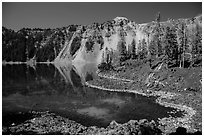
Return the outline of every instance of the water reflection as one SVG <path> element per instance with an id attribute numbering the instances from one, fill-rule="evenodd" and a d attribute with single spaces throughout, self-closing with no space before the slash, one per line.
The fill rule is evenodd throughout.
<path id="1" fill-rule="evenodd" d="M 2 89 L 2 102 L 3 118 L 9 113 L 13 113 L 21 111 L 24 112 L 31 110 L 42 111 L 50 111 L 69 118 L 84 125 L 89 126 L 93 125 L 98 126 L 107 126 L 112 120 L 116 120 L 117 122 L 122 123 L 129 121 L 131 119 L 141 119 L 145 118 L 150 120 L 165 117 L 169 115 L 168 112 L 174 110 L 171 108 L 165 108 L 154 102 L 154 99 L 145 97 L 131 93 L 122 93 L 112 92 L 89 88 L 84 85 L 85 81 L 91 80 L 97 78 L 96 72 L 97 68 L 95 64 L 91 63 L 87 64 L 83 63 L 56 65 L 39 64 L 34 68 L 23 65 L 7 65 L 2 67 L 3 71 Z M 172 116 L 180 115 L 180 113 L 172 114 Z"/>
<path id="2" fill-rule="evenodd" d="M 120 106 L 126 103 L 125 102 L 125 101 L 119 98 L 109 98 L 101 100 L 102 102 L 115 105 Z"/>
<path id="3" fill-rule="evenodd" d="M 77 110 L 77 113 L 90 116 L 92 117 L 101 118 L 108 117 L 106 116 L 111 115 L 109 113 L 109 109 L 103 108 L 92 107 L 88 107 L 86 108 L 82 108 Z"/>

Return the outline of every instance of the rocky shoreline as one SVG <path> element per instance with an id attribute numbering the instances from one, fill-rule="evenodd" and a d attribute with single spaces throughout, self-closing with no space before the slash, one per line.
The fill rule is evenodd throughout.
<path id="1" fill-rule="evenodd" d="M 36 112 L 32 111 L 31 114 L 36 115 L 35 118 L 30 119 L 18 125 L 13 125 L 9 127 L 3 127 L 3 133 L 4 135 L 13 134 L 35 134 L 39 135 L 54 134 L 61 135 L 59 134 L 66 135 L 126 135 L 144 135 L 142 134 L 157 135 L 162 134 L 162 132 L 157 127 L 154 121 L 149 121 L 144 119 L 139 121 L 135 120 L 131 120 L 126 123 L 122 124 L 117 123 L 116 121 L 112 121 L 106 128 L 102 128 L 94 126 L 87 127 L 80 124 L 74 121 L 64 117 L 58 116 L 53 113 L 47 112 Z"/>
<path id="2" fill-rule="evenodd" d="M 89 81 L 84 84 L 87 86 L 93 88 L 102 89 L 100 90 L 105 90 L 113 92 L 126 92 L 138 94 L 149 97 L 149 96 L 153 96 L 157 97 L 156 102 L 163 106 L 167 107 L 171 107 L 176 109 L 179 111 L 183 111 L 184 113 L 183 117 L 176 118 L 172 117 L 170 117 L 159 119 L 159 126 L 158 126 L 162 131 L 165 134 L 169 134 L 173 132 L 175 132 L 178 127 L 183 127 L 187 129 L 187 131 L 192 133 L 198 131 L 192 127 L 192 116 L 196 114 L 196 111 L 191 107 L 185 106 L 187 105 L 178 104 L 171 100 L 175 100 L 177 98 L 181 97 L 181 94 L 177 93 L 170 92 L 164 91 L 157 91 L 146 89 L 148 90 L 142 90 L 132 89 L 132 87 L 129 89 L 124 89 L 106 88 L 107 84 L 105 84 L 102 82 L 106 81 L 108 79 L 120 81 L 120 83 L 122 83 L 133 82 L 133 84 L 137 84 L 132 80 L 130 80 L 125 78 L 121 78 L 113 76 L 109 76 L 98 73 L 99 78 L 100 77 L 99 81 L 97 80 Z M 101 84 L 99 83 L 103 83 L 104 84 Z"/>

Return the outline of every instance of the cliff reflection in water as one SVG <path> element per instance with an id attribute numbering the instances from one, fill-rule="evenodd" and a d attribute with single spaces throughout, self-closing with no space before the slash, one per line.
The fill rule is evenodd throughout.
<path id="1" fill-rule="evenodd" d="M 2 89 L 2 104 L 3 116 L 4 117 L 8 114 L 20 112 L 26 112 L 31 110 L 42 111 L 49 111 L 68 118 L 87 126 L 91 126 L 92 125 L 101 127 L 101 126 L 105 127 L 113 120 L 114 120 L 120 123 L 124 123 L 132 119 L 142 119 L 157 120 L 158 118 L 169 117 L 168 111 L 176 111 L 171 108 L 166 108 L 156 103 L 153 98 L 149 98 L 131 93 L 121 93 L 105 91 L 86 87 L 84 82 L 90 80 L 97 78 L 96 72 L 97 68 L 93 63 L 86 64 L 84 63 L 76 63 L 73 65 L 71 64 L 55 65 L 38 64 L 35 68 L 24 65 L 7 65 L 2 67 L 3 71 Z M 176 112 L 175 114 L 170 114 L 173 116 L 178 116 L 181 114 Z M 3 125 L 5 122 L 3 118 Z"/>

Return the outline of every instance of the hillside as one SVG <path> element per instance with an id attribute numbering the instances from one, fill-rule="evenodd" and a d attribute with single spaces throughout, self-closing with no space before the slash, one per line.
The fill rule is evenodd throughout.
<path id="1" fill-rule="evenodd" d="M 3 61 L 22 62 L 30 61 L 45 62 L 55 62 L 80 61 L 95 62 L 98 64 L 105 62 L 106 63 L 116 63 L 120 60 L 139 58 L 152 58 L 156 56 L 156 58 L 169 52 L 168 58 L 180 58 L 184 56 L 188 59 L 190 53 L 191 61 L 193 58 L 196 62 L 201 56 L 202 15 L 189 19 L 181 19 L 175 20 L 171 19 L 165 22 L 160 22 L 160 18 L 158 18 L 154 21 L 142 24 L 136 24 L 135 22 L 131 21 L 124 17 L 117 17 L 114 19 L 100 24 L 96 23 L 87 26 L 77 25 L 71 25 L 66 27 L 53 29 L 42 29 L 36 28 L 34 29 L 24 28 L 16 32 L 4 27 L 2 29 L 2 41 Z"/>

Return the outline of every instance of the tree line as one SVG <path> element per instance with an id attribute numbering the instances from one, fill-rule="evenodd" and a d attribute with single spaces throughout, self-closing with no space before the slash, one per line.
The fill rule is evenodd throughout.
<path id="1" fill-rule="evenodd" d="M 44 29 L 36 28 L 32 29 L 28 28 L 24 28 L 16 32 L 10 29 L 8 29 L 4 27 L 2 27 L 2 60 L 5 61 L 22 62 L 26 62 L 30 60 L 30 59 L 34 59 L 35 61 L 40 62 L 53 61 L 59 53 L 63 46 L 64 46 L 65 40 L 70 40 L 73 34 L 76 29 L 76 25 L 69 25 L 71 26 L 61 28 L 53 29 Z"/>
<path id="2" fill-rule="evenodd" d="M 168 20 L 167 23 L 161 23 L 160 20 L 160 13 L 158 13 L 155 20 L 151 26 L 148 26 L 148 28 L 151 27 L 149 31 L 144 30 L 147 36 L 147 40 L 143 39 L 141 40 L 136 44 L 135 40 L 133 38 L 133 40 L 130 47 L 132 47 L 127 50 L 126 49 L 125 42 L 123 38 L 120 39 L 122 40 L 118 43 L 118 47 L 120 55 L 119 57 L 121 62 L 131 58 L 132 59 L 148 60 L 150 61 L 158 59 L 165 61 L 167 63 L 168 67 L 176 66 L 177 67 L 186 67 L 200 65 L 202 61 L 202 30 L 201 26 L 198 25 L 192 17 L 191 21 L 190 19 L 191 23 L 190 25 L 185 22 L 189 20 L 178 20 L 176 21 L 172 20 Z M 152 40 L 150 40 L 150 34 L 152 34 Z M 136 51 L 136 47 L 138 47 L 137 52 Z M 168 23 L 171 25 L 166 25 Z"/>

